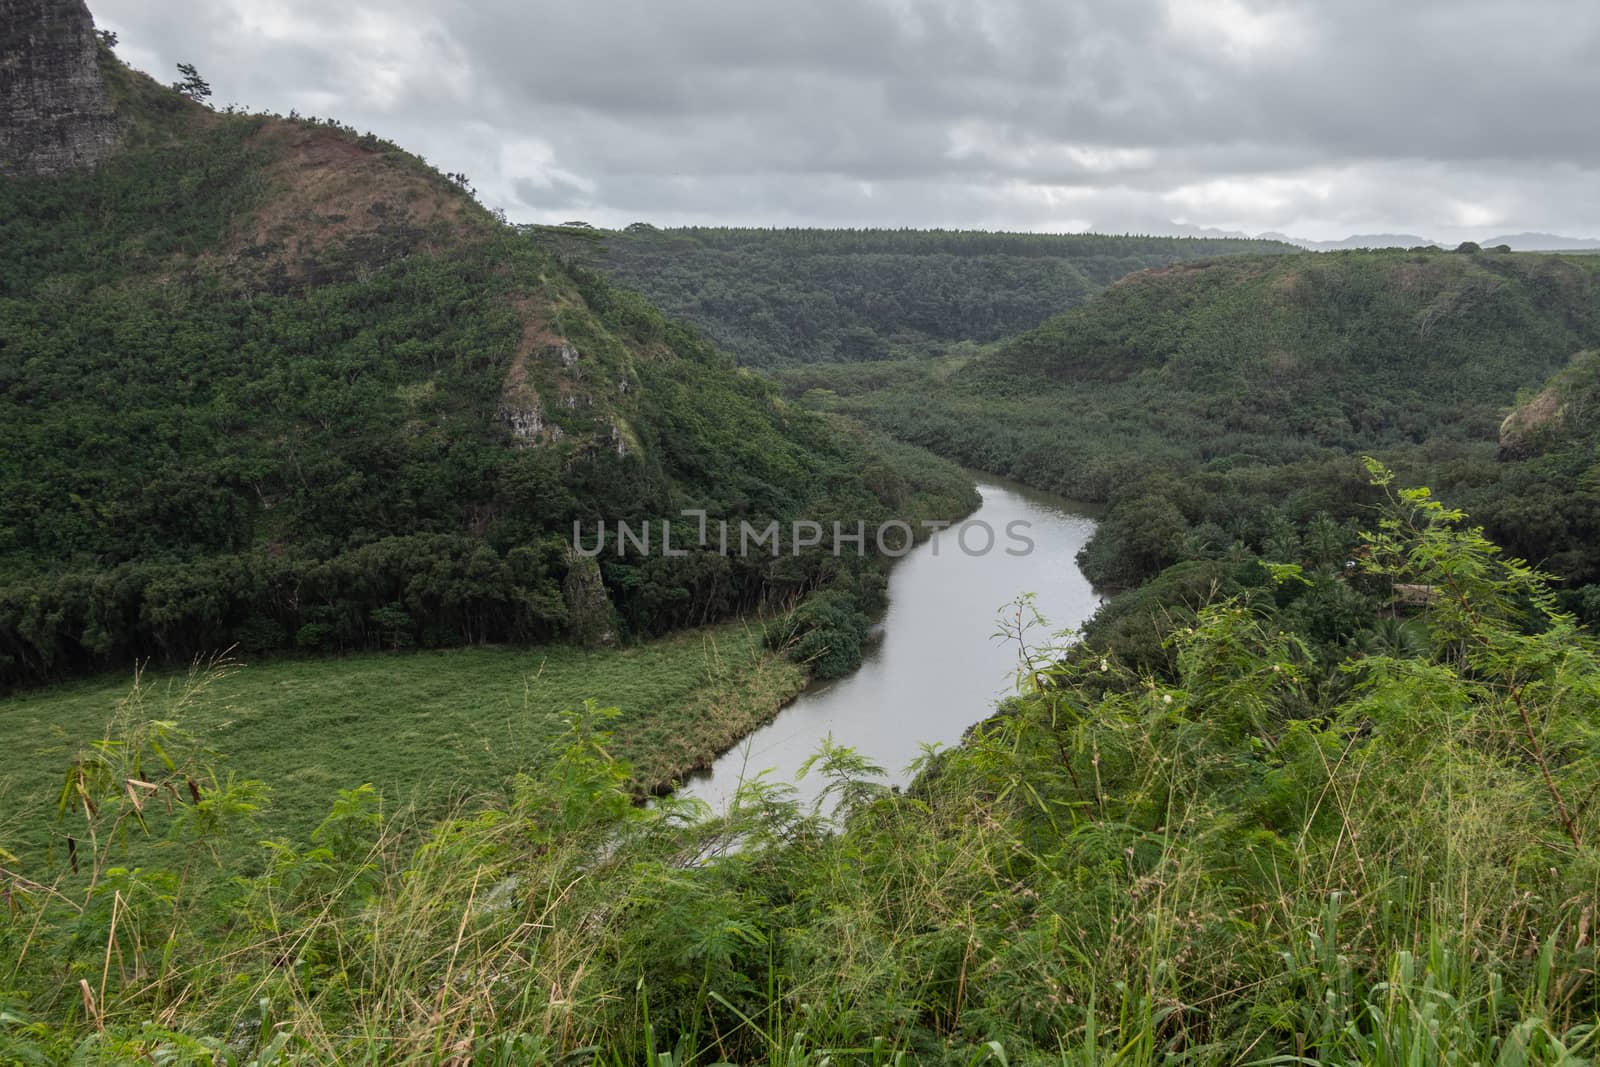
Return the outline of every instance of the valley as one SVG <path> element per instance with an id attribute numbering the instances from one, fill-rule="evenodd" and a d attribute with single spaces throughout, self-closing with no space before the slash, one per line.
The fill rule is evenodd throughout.
<path id="1" fill-rule="evenodd" d="M 1279 242 L 1228 239 L 889 230 L 777 230 L 725 228 L 660 229 L 641 223 L 619 232 L 552 229 L 543 232 L 622 284 L 634 288 L 668 313 L 695 323 L 714 342 L 747 365 L 765 367 L 863 362 L 935 356 L 999 341 L 1032 328 L 1138 270 L 1227 255 L 1283 255 L 1297 250 Z"/>
<path id="2" fill-rule="evenodd" d="M 193 63 L 170 87 L 135 69 L 79 0 L 0 0 L 8 31 L 0 64 L 0 749 L 0 1064 L 824 1065 L 1590 1063 L 1600 1045 L 1600 436 L 1600 257 L 1478 247 L 1331 250 L 1233 238 L 889 228 L 512 221 L 462 175 L 340 120 L 216 105 Z M 535 142 L 519 143 L 526 188 L 557 201 L 605 194 Z M 1145 156 L 1017 143 L 1010 156 L 1083 175 Z M 672 534 L 586 551 L 580 531 L 646 525 Z M 733 552 L 703 532 L 725 522 L 784 538 Z M 965 127 L 935 154 L 962 164 L 986 140 Z M 1000 536 L 971 552 L 963 520 Z M 674 172 L 658 185 L 668 207 L 689 179 Z M 900 527 L 904 552 L 865 532 Z"/>

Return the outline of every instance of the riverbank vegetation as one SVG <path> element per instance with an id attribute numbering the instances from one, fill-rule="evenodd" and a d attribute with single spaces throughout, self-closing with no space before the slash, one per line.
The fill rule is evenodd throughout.
<path id="1" fill-rule="evenodd" d="M 307 1062 L 618 1063 L 1585 1063 L 1595 1050 L 1600 999 L 1594 940 L 1599 895 L 1600 648 L 1556 608 L 1545 584 L 1423 491 L 1390 495 L 1381 523 L 1361 533 L 1360 567 L 1319 579 L 1309 560 L 1254 563 L 1247 591 L 1202 602 L 1168 628 L 1169 667 L 1138 671 L 1094 641 L 1062 654 L 1024 628 L 1020 692 L 961 748 L 938 756 L 908 793 L 886 793 L 854 753 L 826 749 L 813 767 L 841 802 L 842 832 L 830 834 L 775 783 L 753 782 L 728 814 L 711 820 L 676 803 L 634 807 L 601 710 L 573 710 L 556 760 L 516 780 L 505 799 L 423 826 L 389 815 L 372 790 L 350 784 L 309 839 L 265 846 L 265 869 L 201 899 L 187 885 L 244 827 L 241 786 L 193 798 L 184 781 L 210 780 L 190 757 L 158 754 L 158 728 L 133 720 L 68 792 L 59 819 L 81 842 L 76 863 L 8 870 L 0 1049 L 15 1061 Z M 1342 640 L 1337 619 L 1295 607 L 1330 580 L 1362 608 L 1350 617 L 1390 617 L 1408 638 L 1363 648 Z M 168 842 L 161 863 L 131 869 L 119 861 L 125 837 L 149 834 Z"/>

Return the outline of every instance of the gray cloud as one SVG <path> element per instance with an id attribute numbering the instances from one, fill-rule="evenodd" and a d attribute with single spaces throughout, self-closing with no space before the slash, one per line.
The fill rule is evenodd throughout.
<path id="1" fill-rule="evenodd" d="M 483 0 L 468 4 L 429 0 L 209 0 L 96 0 L 97 19 L 121 34 L 123 57 L 165 79 L 178 60 L 196 62 L 226 103 L 341 117 L 472 176 L 483 197 L 516 219 L 744 223 L 1136 229 L 1180 225 L 1337 237 L 1353 231 L 1416 231 L 1448 240 L 1524 228 L 1600 234 L 1600 147 L 1590 115 L 1600 96 L 1600 10 L 1585 0 L 1168 0 L 816 0 L 803 4 L 773 0 Z"/>

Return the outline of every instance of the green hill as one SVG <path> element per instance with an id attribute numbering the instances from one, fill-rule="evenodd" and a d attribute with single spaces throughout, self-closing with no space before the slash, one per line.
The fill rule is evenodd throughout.
<path id="1" fill-rule="evenodd" d="M 745 365 L 768 366 L 820 362 L 858 362 L 939 354 L 964 345 L 995 342 L 1033 327 L 1131 272 L 1199 258 L 1248 252 L 1298 252 L 1293 246 L 1271 242 L 1207 238 L 999 233 L 959 231 L 700 228 L 660 229 L 639 223 L 621 232 L 595 234 L 604 248 L 594 255 L 599 268 L 669 312 L 694 323 Z"/>
<path id="2" fill-rule="evenodd" d="M 1079 313 L 1066 314 L 1002 347 L 995 366 L 1059 381 L 1121 381 L 1136 377 L 1147 384 L 1170 383 L 1194 394 L 1235 396 L 1250 412 L 1304 422 L 1306 400 L 1335 401 L 1353 433 L 1401 430 L 1401 405 L 1496 396 L 1563 362 L 1573 348 L 1600 328 L 1600 307 L 1593 302 L 1597 273 L 1588 261 L 1533 256 L 1396 251 L 1214 261 L 1133 274 Z"/>
<path id="3" fill-rule="evenodd" d="M 967 490 L 948 467 L 890 471 L 862 438 L 788 405 L 690 329 L 501 225 L 458 184 L 391 144 L 324 120 L 214 113 L 124 67 L 104 48 L 99 59 L 121 131 L 119 148 L 94 171 L 0 179 L 0 617 L 0 686 L 143 658 L 178 660 L 221 647 L 325 649 L 655 633 L 757 607 L 836 579 L 840 564 L 821 556 L 778 562 L 713 557 L 609 559 L 600 573 L 609 604 L 566 558 L 574 522 L 659 519 L 696 506 L 733 519 L 872 517 L 915 496 L 922 473 L 945 511 L 968 507 Z"/>
<path id="4" fill-rule="evenodd" d="M 834 403 L 887 431 L 967 463 L 1085 499 L 1111 502 L 1111 508 L 1085 561 L 1095 579 L 1111 585 L 1133 585 L 1179 559 L 1225 555 L 1236 544 L 1254 548 L 1320 513 L 1352 518 L 1371 497 L 1357 455 L 1381 454 L 1408 477 L 1438 485 L 1490 519 L 1493 533 L 1538 561 L 1553 551 L 1497 520 L 1486 486 L 1506 473 L 1496 462 L 1498 428 L 1520 391 L 1537 388 L 1577 352 L 1600 344 L 1600 266 L 1590 257 L 1383 251 L 1276 257 L 1239 257 L 1141 272 L 986 355 L 938 364 L 786 371 L 783 381 L 795 395 L 810 391 L 820 405 Z M 1569 559 L 1563 573 L 1580 578 L 1590 573 Z"/>

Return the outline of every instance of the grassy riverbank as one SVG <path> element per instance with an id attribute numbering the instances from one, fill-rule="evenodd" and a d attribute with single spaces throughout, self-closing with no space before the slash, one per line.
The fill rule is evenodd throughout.
<path id="1" fill-rule="evenodd" d="M 616 709 L 614 755 L 628 762 L 640 789 L 665 783 L 707 762 L 771 715 L 804 685 L 805 670 L 763 648 L 761 627 L 731 624 L 685 632 L 632 649 L 588 650 L 559 645 L 525 649 L 482 647 L 440 651 L 224 664 L 186 674 L 112 675 L 0 700 L 0 732 L 9 740 L 0 753 L 0 840 L 14 850 L 39 850 L 55 831 L 57 799 L 69 765 L 90 755 L 120 717 L 168 722 L 193 745 L 222 754 L 214 763 L 219 777 L 260 780 L 270 793 L 259 819 L 264 834 L 305 841 L 340 787 L 374 784 L 390 809 L 413 804 L 423 813 L 440 813 L 453 802 L 500 797 L 512 776 L 541 770 L 564 726 L 562 715 L 592 700 Z"/>

